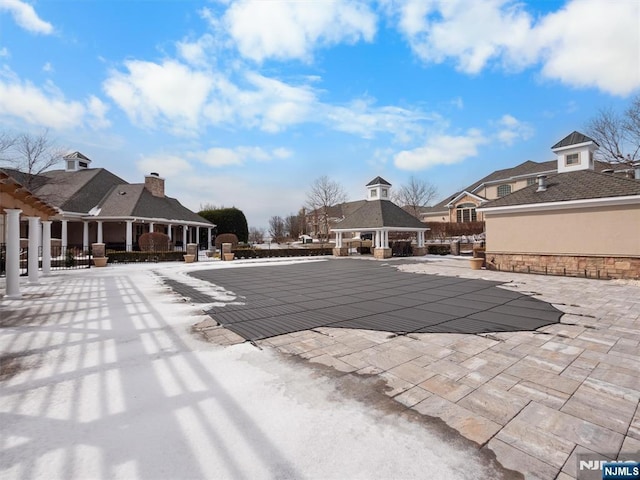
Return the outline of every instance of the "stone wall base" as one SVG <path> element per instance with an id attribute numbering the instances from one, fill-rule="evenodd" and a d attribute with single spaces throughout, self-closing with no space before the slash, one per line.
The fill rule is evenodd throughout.
<path id="1" fill-rule="evenodd" d="M 346 256 L 350 255 L 349 254 L 349 248 L 347 247 L 336 247 L 334 248 L 333 249 L 333 255 L 337 257 Z"/>
<path id="2" fill-rule="evenodd" d="M 374 248 L 374 258 L 378 259 L 382 259 L 391 258 L 392 256 L 392 249 L 390 248 Z"/>
<path id="3" fill-rule="evenodd" d="M 424 256 L 427 252 L 427 247 L 422 247 L 412 246 L 413 257 L 414 256 Z"/>
<path id="4" fill-rule="evenodd" d="M 640 279 L 640 257 L 575 256 L 561 255 L 518 254 L 486 252 L 486 268 L 492 270 L 570 276 L 588 278 L 617 279 Z"/>

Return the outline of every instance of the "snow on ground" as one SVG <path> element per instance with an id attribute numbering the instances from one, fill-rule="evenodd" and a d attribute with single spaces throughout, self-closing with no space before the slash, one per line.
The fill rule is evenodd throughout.
<path id="1" fill-rule="evenodd" d="M 25 287 L 23 300 L 0 299 L 0 354 L 7 367 L 0 379 L 0 477 L 4 479 L 75 479 L 98 478 L 120 479 L 262 478 L 321 479 L 424 478 L 470 479 L 501 478 L 499 474 L 475 448 L 455 437 L 436 431 L 434 427 L 387 408 L 381 408 L 346 392 L 344 380 L 247 344 L 224 348 L 200 341 L 190 333 L 190 326 L 204 318 L 196 306 L 184 302 L 161 285 L 158 275 L 181 275 L 188 266 L 171 264 L 120 266 L 58 273 L 42 280 L 42 285 Z M 230 268 L 221 262 L 188 268 Z"/>

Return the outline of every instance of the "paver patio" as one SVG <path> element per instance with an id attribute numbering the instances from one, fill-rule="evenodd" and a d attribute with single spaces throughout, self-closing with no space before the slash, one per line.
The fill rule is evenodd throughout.
<path id="1" fill-rule="evenodd" d="M 507 284 L 500 288 L 528 295 L 552 304 L 565 313 L 560 322 L 531 331 L 468 334 L 446 333 L 414 333 L 398 335 L 389 332 L 342 328 L 319 327 L 260 340 L 257 344 L 328 366 L 343 374 L 375 374 L 386 382 L 388 395 L 416 412 L 439 418 L 481 447 L 492 449 L 503 466 L 523 472 L 527 478 L 560 479 L 577 478 L 576 454 L 587 452 L 615 456 L 622 452 L 640 452 L 640 286 L 637 282 L 605 281 L 470 270 L 465 260 L 445 259 L 425 262 L 397 262 L 400 270 L 464 279 L 483 279 Z M 195 327 L 210 341 L 225 344 L 244 341 L 227 330 L 209 323 Z M 204 281 L 191 279 L 192 287 L 204 293 L 207 287 Z"/>

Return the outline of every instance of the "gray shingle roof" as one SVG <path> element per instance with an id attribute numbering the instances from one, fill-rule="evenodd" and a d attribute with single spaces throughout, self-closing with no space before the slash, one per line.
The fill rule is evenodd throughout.
<path id="1" fill-rule="evenodd" d="M 378 185 L 378 184 L 391 186 L 391 184 L 380 176 L 378 176 L 373 179 L 373 180 L 369 182 L 366 186 Z"/>
<path id="2" fill-rule="evenodd" d="M 553 149 L 565 147 L 579 144 L 588 142 L 592 142 L 598 145 L 593 139 L 579 132 L 574 131 L 551 147 Z"/>
<path id="3" fill-rule="evenodd" d="M 533 185 L 487 203 L 482 208 L 509 206 L 543 203 L 626 196 L 640 196 L 640 181 L 588 170 L 569 172 L 551 175 L 547 178 L 547 191 L 537 192 L 537 185 Z"/>
<path id="4" fill-rule="evenodd" d="M 388 227 L 413 228 L 419 229 L 426 228 L 425 224 L 421 222 L 403 209 L 392 202 L 387 200 L 377 200 L 375 201 L 366 201 L 363 206 L 334 226 L 335 229 L 366 229 Z"/>

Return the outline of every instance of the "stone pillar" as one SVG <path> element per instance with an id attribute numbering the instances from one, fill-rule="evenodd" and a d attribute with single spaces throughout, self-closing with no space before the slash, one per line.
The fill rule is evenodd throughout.
<path id="1" fill-rule="evenodd" d="M 68 246 L 68 220 L 61 220 L 62 225 L 61 228 L 61 239 L 62 255 L 66 254 L 66 250 Z"/>
<path id="2" fill-rule="evenodd" d="M 28 280 L 30 284 L 37 284 L 39 276 L 39 255 L 40 233 L 39 217 L 28 217 L 29 225 L 28 252 Z"/>
<path id="3" fill-rule="evenodd" d="M 450 246 L 450 251 L 451 255 L 456 256 L 460 255 L 460 241 L 458 240 L 452 240 Z"/>
<path id="4" fill-rule="evenodd" d="M 89 222 L 87 221 L 83 221 L 83 252 L 85 252 L 89 250 Z"/>
<path id="5" fill-rule="evenodd" d="M 42 221 L 42 270 L 44 275 L 50 274 L 51 268 L 51 221 Z"/>
<path id="6" fill-rule="evenodd" d="M 6 294 L 7 298 L 21 298 L 19 281 L 20 273 L 20 213 L 23 211 L 19 209 L 5 209 L 6 219 Z"/>
<path id="7" fill-rule="evenodd" d="M 97 243 L 103 243 L 103 221 L 97 221 Z"/>
<path id="8" fill-rule="evenodd" d="M 132 231 L 132 227 L 133 221 L 131 220 L 127 220 L 126 223 L 126 243 L 125 247 L 126 251 L 132 251 L 133 249 Z"/>

